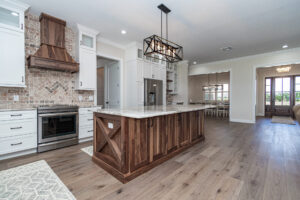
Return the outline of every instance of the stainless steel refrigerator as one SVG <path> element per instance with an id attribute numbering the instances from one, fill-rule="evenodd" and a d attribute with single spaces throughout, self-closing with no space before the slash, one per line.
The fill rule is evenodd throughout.
<path id="1" fill-rule="evenodd" d="M 148 79 L 144 79 L 144 100 L 145 98 L 144 105 L 147 106 L 158 105 L 162 105 L 163 103 L 163 81 L 161 80 Z"/>

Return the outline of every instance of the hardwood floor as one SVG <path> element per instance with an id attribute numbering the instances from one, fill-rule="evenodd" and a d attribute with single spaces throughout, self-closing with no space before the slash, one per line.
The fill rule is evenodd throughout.
<path id="1" fill-rule="evenodd" d="M 257 200 L 274 200 L 278 199 L 287 200 L 293 200 L 300 199 L 300 125 L 271 124 L 270 119 L 258 118 L 255 125 L 248 124 L 232 123 L 222 120 L 207 119 L 205 128 L 206 142 L 198 144 L 126 184 L 122 184 L 91 161 L 91 157 L 79 149 L 91 145 L 91 142 L 53 151 L 0 162 L 0 170 L 2 170 L 43 159 L 48 163 L 77 199 L 144 199 L 194 199 L 246 200 L 250 199 Z"/>

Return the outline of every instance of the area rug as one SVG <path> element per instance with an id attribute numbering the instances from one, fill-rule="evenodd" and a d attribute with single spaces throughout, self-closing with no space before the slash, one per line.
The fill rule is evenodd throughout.
<path id="1" fill-rule="evenodd" d="M 59 178 L 53 171 L 45 160 L 41 160 L 36 162 L 35 162 L 24 165 L 6 170 L 0 171 L 0 200 L 47 200 L 74 200 L 76 199 L 73 195 Z"/>
<path id="2" fill-rule="evenodd" d="M 93 146 L 89 146 L 87 147 L 81 149 L 81 150 L 89 155 L 89 156 L 93 156 Z"/>
<path id="3" fill-rule="evenodd" d="M 295 124 L 294 120 L 290 117 L 280 116 L 273 116 L 272 119 L 272 123 L 276 123 L 285 124 L 295 125 Z"/>

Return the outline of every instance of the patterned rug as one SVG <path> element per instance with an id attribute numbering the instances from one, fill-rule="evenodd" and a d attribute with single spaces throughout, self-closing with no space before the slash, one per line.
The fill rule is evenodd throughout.
<path id="1" fill-rule="evenodd" d="M 285 124 L 295 125 L 295 124 L 294 120 L 290 117 L 280 116 L 273 116 L 272 119 L 272 123 L 276 123 Z"/>
<path id="2" fill-rule="evenodd" d="M 90 156 L 92 157 L 93 155 L 93 146 L 90 146 L 86 147 L 81 149 L 81 150 L 86 153 Z"/>
<path id="3" fill-rule="evenodd" d="M 3 200 L 74 200 L 76 199 L 73 195 L 59 178 L 53 171 L 45 160 L 41 160 L 36 162 L 35 162 L 24 165 L 6 170 L 0 171 L 0 199 Z"/>

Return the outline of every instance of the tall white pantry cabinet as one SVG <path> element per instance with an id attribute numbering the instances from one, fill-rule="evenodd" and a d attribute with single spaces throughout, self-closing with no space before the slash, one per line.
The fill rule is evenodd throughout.
<path id="1" fill-rule="evenodd" d="M 143 52 L 140 44 L 134 43 L 126 47 L 125 58 L 125 106 L 144 106 L 144 79 L 154 79 L 163 81 L 163 105 L 166 105 L 166 62 L 160 60 L 157 54 L 155 58 L 144 57 Z"/>
<path id="2" fill-rule="evenodd" d="M 96 90 L 96 70 L 97 66 L 96 45 L 96 37 L 98 33 L 98 32 L 92 29 L 86 27 L 79 24 L 77 24 L 78 33 L 77 42 L 77 58 L 79 63 L 80 63 L 79 67 L 79 71 L 77 74 L 76 89 L 79 90 Z"/>
<path id="3" fill-rule="evenodd" d="M 16 1 L 12 0 L 8 1 L 6 0 L 2 0 L 0 3 L 0 67 L 0 87 L 25 87 L 25 35 L 24 28 L 25 30 L 24 19 L 24 13 L 29 7 L 29 5 Z"/>

